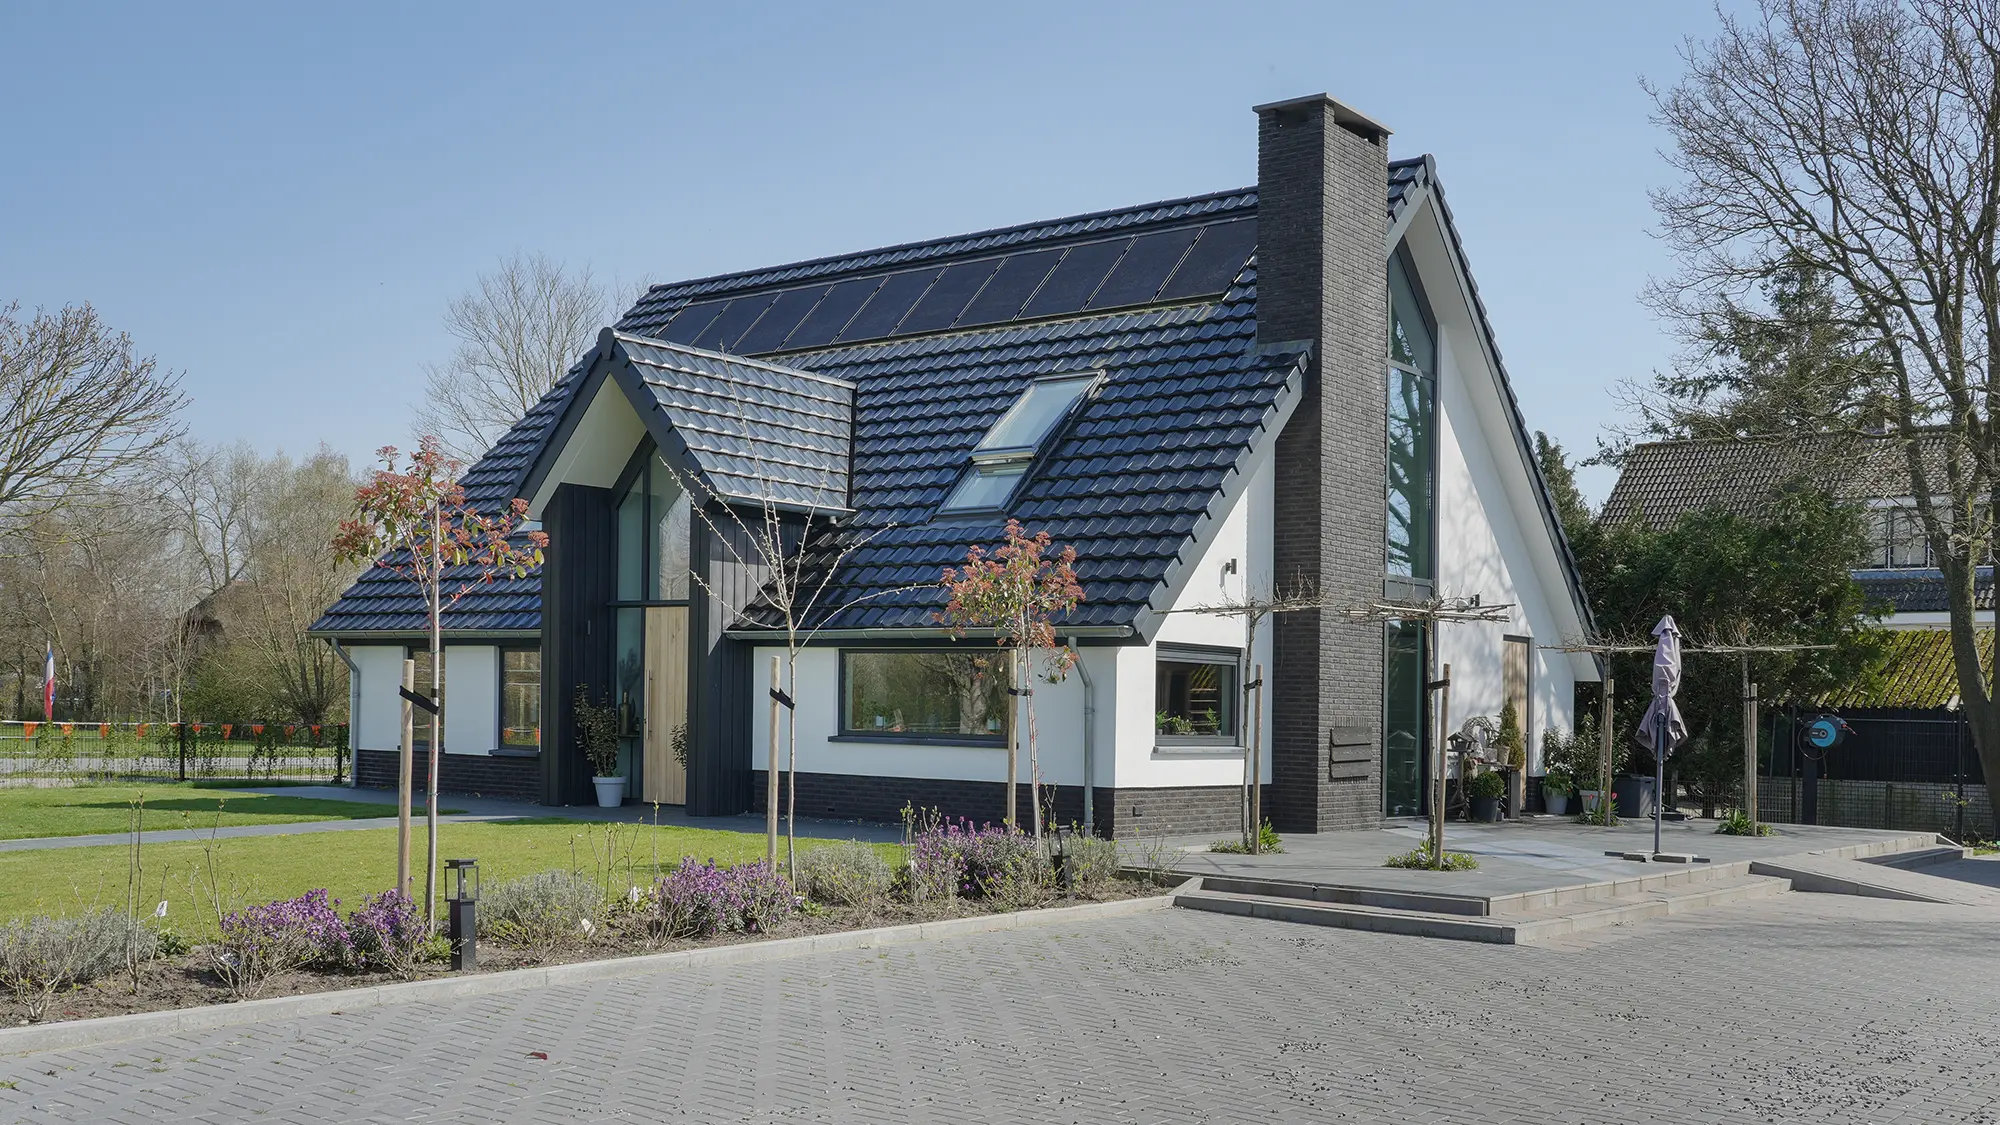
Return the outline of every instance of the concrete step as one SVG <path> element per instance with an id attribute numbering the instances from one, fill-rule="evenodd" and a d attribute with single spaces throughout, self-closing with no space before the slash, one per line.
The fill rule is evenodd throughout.
<path id="1" fill-rule="evenodd" d="M 1742 875 L 1731 878 L 1705 879 L 1610 898 L 1585 900 L 1503 916 L 1482 916 L 1215 890 L 1212 878 L 1200 889 L 1181 893 L 1174 902 L 1179 907 L 1264 919 L 1404 935 L 1507 944 L 1519 944 L 1727 903 L 1762 898 L 1787 892 L 1791 887 L 1784 879 Z"/>
<path id="2" fill-rule="evenodd" d="M 1489 914 L 1488 900 L 1484 897 L 1443 893 L 1318 884 L 1305 882 L 1237 876 L 1205 875 L 1202 889 L 1239 895 L 1298 900 L 1399 910 L 1470 916 Z"/>
<path id="3" fill-rule="evenodd" d="M 1909 870 L 1972 857 L 1972 849 L 1960 846 L 1940 844 L 1934 847 L 1920 848 L 1908 851 L 1864 858 L 1863 862 L 1883 866 Z"/>
<path id="4" fill-rule="evenodd" d="M 1819 853 L 1753 863 L 1756 873 L 1789 879 L 1802 892 L 1840 894 L 1896 900 L 2000 908 L 2000 890 L 1983 882 L 1947 877 L 1944 872 L 1960 873 L 1959 865 L 1982 862 L 1948 855 L 1914 870 L 1865 860 L 1833 858 Z"/>

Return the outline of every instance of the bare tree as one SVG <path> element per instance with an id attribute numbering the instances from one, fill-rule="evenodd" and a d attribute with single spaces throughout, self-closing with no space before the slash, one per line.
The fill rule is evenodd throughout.
<path id="1" fill-rule="evenodd" d="M 480 275 L 476 289 L 450 302 L 443 323 L 459 344 L 451 360 L 428 368 L 425 398 L 415 415 L 417 432 L 438 435 L 450 457 L 470 465 L 550 389 L 615 314 L 613 288 L 597 282 L 588 266 L 572 271 L 544 254 L 517 254 L 501 260 L 493 272 Z"/>
<path id="2" fill-rule="evenodd" d="M 1723 15 L 1720 34 L 1683 50 L 1688 74 L 1671 89 L 1650 88 L 1682 183 L 1654 197 L 1666 235 L 1681 255 L 1681 273 L 1658 288 L 1661 307 L 1694 323 L 1728 304 L 1753 299 L 1755 287 L 1784 268 L 1807 269 L 1829 281 L 1828 315 L 1853 330 L 1881 371 L 1877 384 L 1826 398 L 1879 402 L 1890 440 L 1900 443 L 1912 499 L 1948 590 L 1949 628 L 1962 706 L 1984 769 L 2000 771 L 2000 714 L 1990 673 L 1982 669 L 1974 606 L 1975 569 L 1989 556 L 2000 481 L 2000 434 L 1994 412 L 2000 385 L 2000 88 L 2000 0 L 1765 0 L 1745 19 Z M 2000 628 L 1985 642 L 2000 652 Z"/>
<path id="3" fill-rule="evenodd" d="M 130 336 L 109 331 L 88 303 L 20 320 L 18 303 L 0 307 L 0 417 L 7 421 L 0 433 L 0 520 L 15 527 L 71 503 L 100 499 L 114 491 L 108 487 L 156 454 L 180 433 L 178 413 L 186 401 L 176 374 L 160 370 L 153 358 L 135 358 Z"/>

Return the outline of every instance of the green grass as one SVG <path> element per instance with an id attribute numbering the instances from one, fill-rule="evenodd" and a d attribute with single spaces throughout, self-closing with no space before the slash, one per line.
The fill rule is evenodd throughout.
<path id="1" fill-rule="evenodd" d="M 396 815 L 392 805 L 248 793 L 233 785 L 152 783 L 144 784 L 107 784 L 58 788 L 0 788 L 0 840 L 128 832 L 131 802 L 143 795 L 145 831 L 212 827 L 219 823 L 228 826 L 370 818 Z"/>
<path id="2" fill-rule="evenodd" d="M 671 868 L 684 854 L 733 864 L 763 857 L 764 836 L 720 830 L 592 823 L 562 820 L 449 823 L 440 826 L 440 858 L 477 858 L 483 884 L 489 888 L 506 879 L 553 868 L 574 869 L 617 886 L 650 883 L 656 854 L 661 868 Z M 232 906 L 269 901 L 324 887 L 347 908 L 360 905 L 363 894 L 382 892 L 394 883 L 396 836 L 394 829 L 369 829 L 297 835 L 225 838 L 213 841 L 216 869 Z M 123 905 L 128 884 L 128 848 L 118 845 L 0 853 L 0 921 L 39 913 L 64 914 L 102 904 Z M 142 847 L 143 904 L 169 903 L 167 925 L 192 938 L 212 933 L 216 925 L 201 880 L 207 866 L 203 842 L 148 843 Z M 424 837 L 421 820 L 413 833 L 413 889 L 421 898 Z M 901 861 L 901 847 L 890 844 L 876 846 L 892 863 Z M 800 847 L 808 850 L 825 842 L 801 840 Z"/>

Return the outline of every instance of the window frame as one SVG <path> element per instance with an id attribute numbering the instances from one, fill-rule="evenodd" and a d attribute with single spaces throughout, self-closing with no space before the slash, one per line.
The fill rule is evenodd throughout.
<path id="1" fill-rule="evenodd" d="M 1099 393 L 1107 378 L 1103 370 L 1088 369 L 1049 373 L 1034 377 L 1015 397 L 1001 416 L 988 426 L 967 456 L 967 462 L 938 504 L 935 515 L 944 518 L 984 517 L 1003 514 L 1023 485 L 1034 475 L 1035 460 L 1067 429 L 1080 410 Z M 994 434 L 1020 413 L 1036 389 L 1045 384 L 1079 382 L 1083 386 L 1032 443 L 1024 445 L 992 446 L 988 444 Z M 976 478 L 991 478 L 1009 475 L 1015 477 L 1012 487 L 990 504 L 953 506 L 953 500 Z"/>
<path id="2" fill-rule="evenodd" d="M 1155 716 L 1159 713 L 1158 684 L 1159 665 L 1165 662 L 1220 665 L 1232 668 L 1232 681 L 1228 687 L 1233 696 L 1230 717 L 1232 730 L 1228 733 L 1208 734 L 1167 734 L 1159 731 L 1157 722 L 1153 723 L 1153 735 L 1156 752 L 1242 751 L 1247 745 L 1243 693 L 1247 659 L 1243 648 L 1162 642 L 1154 647 L 1155 694 L 1149 714 Z"/>
<path id="3" fill-rule="evenodd" d="M 921 645 L 917 646 L 880 646 L 836 649 L 837 687 L 835 701 L 834 732 L 827 741 L 852 743 L 926 745 L 984 748 L 1005 748 L 1008 725 L 1013 721 L 1012 708 L 1003 716 L 1001 729 L 991 736 L 893 732 L 867 728 L 856 729 L 848 727 L 849 677 L 849 655 L 907 655 L 942 654 L 974 656 L 990 651 L 997 660 L 1005 657 L 1005 650 L 972 650 L 948 646 Z M 1011 664 L 1007 664 L 1008 673 L 1011 678 Z"/>
<path id="4" fill-rule="evenodd" d="M 542 690 L 545 685 L 543 679 L 543 649 L 539 644 L 533 645 L 520 644 L 508 645 L 497 645 L 498 654 L 495 728 L 497 737 L 494 753 L 501 756 L 520 756 L 539 755 L 542 748 L 541 732 L 543 728 L 539 714 L 536 726 L 537 740 L 532 746 L 511 744 L 507 741 L 508 727 L 506 721 L 508 678 L 507 658 L 509 654 L 532 652 L 537 656 L 536 683 L 537 712 L 540 711 Z"/>
<path id="5" fill-rule="evenodd" d="M 1439 378 L 1435 370 L 1443 345 L 1435 315 L 1406 244 L 1398 245 L 1385 272 L 1384 298 L 1389 334 L 1384 343 L 1385 380 L 1383 446 L 1386 467 L 1392 454 L 1389 396 L 1393 389 L 1386 371 L 1399 371 L 1423 380 L 1428 391 L 1428 461 L 1427 535 L 1429 574 L 1400 574 L 1391 568 L 1390 521 L 1387 512 L 1394 499 L 1392 483 L 1384 472 L 1385 522 L 1382 541 L 1385 588 L 1394 583 L 1400 592 L 1419 598 L 1428 597 L 1435 590 L 1440 559 L 1438 486 L 1441 462 L 1441 408 Z M 1395 358 L 1394 335 L 1396 287 L 1391 273 L 1399 271 L 1415 303 L 1415 312 L 1429 338 L 1432 371 Z"/>

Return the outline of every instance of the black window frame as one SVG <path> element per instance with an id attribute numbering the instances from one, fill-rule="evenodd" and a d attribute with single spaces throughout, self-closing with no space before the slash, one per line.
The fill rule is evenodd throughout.
<path id="1" fill-rule="evenodd" d="M 537 714 L 536 741 L 532 746 L 511 744 L 507 740 L 508 725 L 506 719 L 508 679 L 507 657 L 509 653 L 534 653 L 537 657 L 536 706 L 538 713 L 541 705 L 541 689 L 543 685 L 543 650 L 540 644 L 501 644 L 496 646 L 498 653 L 495 727 L 496 741 L 495 753 L 503 755 L 520 755 L 539 754 L 542 747 L 542 729 L 541 716 Z"/>
<path id="2" fill-rule="evenodd" d="M 1167 750 L 1243 750 L 1247 745 L 1243 692 L 1247 667 L 1247 656 L 1242 648 L 1164 642 L 1155 646 L 1155 697 L 1152 715 L 1159 715 L 1158 682 L 1159 664 L 1166 663 L 1225 665 L 1231 668 L 1231 681 L 1228 687 L 1232 704 L 1228 712 L 1232 729 L 1226 733 L 1208 734 L 1170 734 L 1159 732 L 1157 720 L 1153 723 L 1155 748 Z"/>
<path id="3" fill-rule="evenodd" d="M 849 657 L 855 655 L 909 655 L 942 654 L 972 658 L 987 654 L 992 662 L 989 673 L 1011 677 L 1011 662 L 1003 649 L 974 650 L 946 645 L 913 645 L 903 646 L 843 647 L 837 650 L 837 691 L 835 701 L 835 734 L 829 737 L 829 742 L 880 743 L 998 748 L 1006 746 L 1007 726 L 1013 721 L 1012 706 L 1002 717 L 1002 727 L 997 733 L 988 736 L 893 732 L 870 728 L 851 728 L 848 724 L 849 676 Z"/>

